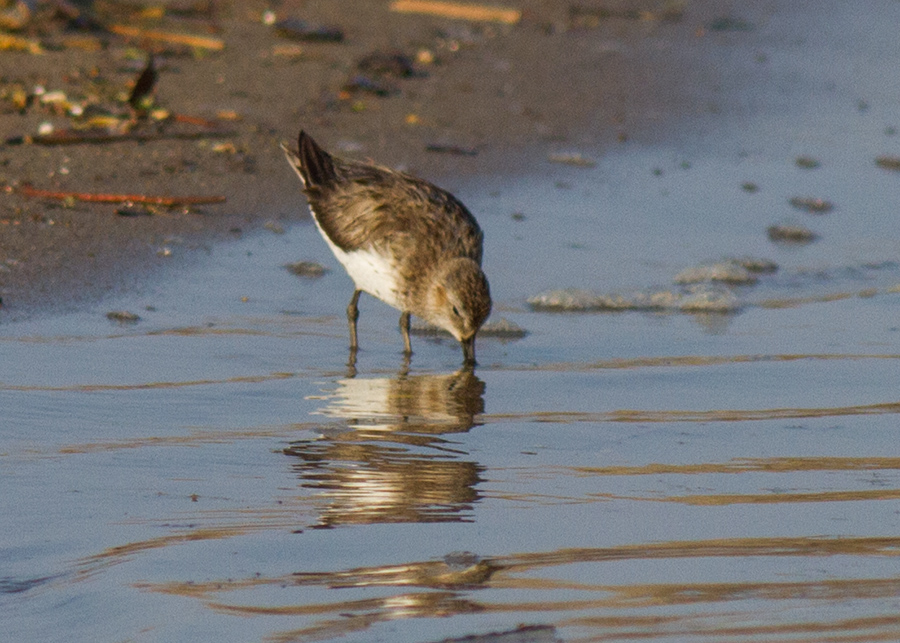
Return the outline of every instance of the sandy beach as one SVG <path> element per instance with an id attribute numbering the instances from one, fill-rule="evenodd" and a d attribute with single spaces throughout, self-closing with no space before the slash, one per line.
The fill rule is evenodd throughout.
<path id="1" fill-rule="evenodd" d="M 740 37 L 743 28 L 766 21 L 766 8 L 742 9 L 740 23 L 716 1 L 581 3 L 518 2 L 514 24 L 489 20 L 465 20 L 392 10 L 389 1 L 325 0 L 318 2 L 165 2 L 143 6 L 95 2 L 90 13 L 99 23 L 91 30 L 44 5 L 16 36 L 42 51 L 4 51 L 0 93 L 0 184 L 6 189 L 0 202 L 0 288 L 4 318 L 15 319 L 40 311 L 63 310 L 135 287 L 158 269 L 174 266 L 204 244 L 234 238 L 263 226 L 280 227 L 307 217 L 300 190 L 277 145 L 306 128 L 334 152 L 402 168 L 453 188 L 454 179 L 488 171 L 518 174 L 541 166 L 552 153 L 604 149 L 629 140 L 649 141 L 678 132 L 678 123 L 723 106 L 717 69 L 704 53 L 712 40 Z M 152 51 L 158 75 L 151 101 L 158 117 L 185 117 L 197 138 L 51 145 L 26 142 L 52 127 L 55 132 L 86 126 L 88 112 L 128 112 L 124 101 Z M 158 196 L 218 196 L 226 202 L 189 208 L 141 208 L 25 196 L 22 184 L 49 191 Z M 342 40 L 298 40 L 285 28 L 302 22 L 307 29 L 337 31 Z M 191 46 L 157 38 L 158 32 L 209 39 L 213 45 Z M 116 35 L 122 24 L 144 36 Z M 174 258 L 166 249 L 174 244 L 182 250 Z"/>

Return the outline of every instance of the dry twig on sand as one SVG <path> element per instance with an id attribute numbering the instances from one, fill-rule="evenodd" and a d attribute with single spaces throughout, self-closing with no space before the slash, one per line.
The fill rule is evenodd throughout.
<path id="1" fill-rule="evenodd" d="M 433 0 L 396 0 L 389 6 L 392 11 L 404 13 L 418 13 L 456 19 L 514 24 L 518 23 L 521 18 L 521 10 L 493 6 Z"/>
<path id="2" fill-rule="evenodd" d="M 172 197 L 131 194 L 91 193 L 69 191 L 57 191 L 35 188 L 28 183 L 24 183 L 16 190 L 19 194 L 28 197 L 46 198 L 60 200 L 65 200 L 69 199 L 88 202 L 101 203 L 136 203 L 167 206 L 197 205 L 223 203 L 227 200 L 225 196 L 192 196 Z"/>

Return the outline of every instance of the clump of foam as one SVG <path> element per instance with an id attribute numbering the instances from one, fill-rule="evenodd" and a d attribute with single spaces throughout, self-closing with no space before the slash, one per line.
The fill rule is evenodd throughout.
<path id="1" fill-rule="evenodd" d="M 560 312 L 623 311 L 699 312 L 733 313 L 739 311 L 742 306 L 738 298 L 728 289 L 702 284 L 680 291 L 664 289 L 621 294 L 602 294 L 580 289 L 567 289 L 546 291 L 529 298 L 527 302 L 534 311 Z"/>
<path id="2" fill-rule="evenodd" d="M 779 265 L 769 260 L 752 257 L 737 257 L 684 269 L 674 277 L 676 288 L 643 290 L 627 293 L 604 294 L 582 289 L 562 289 L 545 291 L 528 299 L 527 303 L 534 311 L 563 312 L 618 311 L 638 311 L 735 313 L 742 309 L 744 305 L 734 292 L 732 287 L 755 285 L 760 278 L 756 275 L 776 273 Z"/>
<path id="3" fill-rule="evenodd" d="M 757 274 L 768 274 L 776 272 L 778 268 L 777 264 L 768 260 L 749 257 L 733 258 L 710 264 L 705 264 L 685 269 L 676 275 L 673 281 L 677 284 L 691 284 L 709 282 L 719 282 L 732 285 L 752 285 L 758 282 Z"/>

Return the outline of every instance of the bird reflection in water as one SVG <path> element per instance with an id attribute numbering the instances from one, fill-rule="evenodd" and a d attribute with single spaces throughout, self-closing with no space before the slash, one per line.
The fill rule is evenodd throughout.
<path id="1" fill-rule="evenodd" d="M 484 407 L 484 384 L 469 367 L 450 375 L 408 375 L 405 368 L 395 378 L 358 378 L 354 376 L 338 380 L 336 389 L 323 397 L 328 401 L 321 414 L 343 420 L 337 425 L 325 428 L 313 439 L 293 443 L 283 452 L 299 459 L 295 466 L 305 487 L 316 490 L 321 501 L 318 527 L 328 527 L 343 524 L 403 522 L 442 522 L 467 520 L 478 497 L 475 487 L 480 481 L 481 466 L 465 459 L 466 453 L 456 448 L 448 434 L 465 432 L 477 424 Z"/>

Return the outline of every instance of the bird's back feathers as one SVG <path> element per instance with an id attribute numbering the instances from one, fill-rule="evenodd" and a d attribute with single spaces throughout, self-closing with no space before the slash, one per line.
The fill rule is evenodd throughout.
<path id="1" fill-rule="evenodd" d="M 346 252 L 382 246 L 392 246 L 391 252 L 401 261 L 414 253 L 422 257 L 449 254 L 471 258 L 481 265 L 483 233 L 476 220 L 461 202 L 449 193 L 423 180 L 382 167 L 333 157 L 301 130 L 297 154 L 282 146 L 303 183 L 311 211 L 323 233 L 339 248 Z M 421 243 L 426 238 L 432 252 L 422 252 Z"/>

